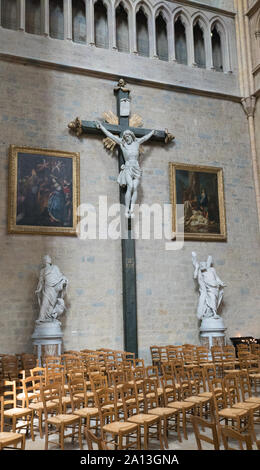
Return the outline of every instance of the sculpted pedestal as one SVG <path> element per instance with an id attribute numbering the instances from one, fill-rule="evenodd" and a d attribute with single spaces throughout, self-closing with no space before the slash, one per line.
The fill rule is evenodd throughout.
<path id="1" fill-rule="evenodd" d="M 203 318 L 201 322 L 200 329 L 200 337 L 201 345 L 206 347 L 210 350 L 212 346 L 225 346 L 226 342 L 225 336 L 226 328 L 222 318 L 215 318 L 209 317 L 211 318 Z"/>
<path id="2" fill-rule="evenodd" d="M 39 361 L 39 366 L 43 365 L 42 364 L 42 357 L 51 355 L 54 356 L 61 355 L 62 342 L 63 334 L 61 330 L 61 325 L 59 321 L 53 322 L 36 322 L 35 328 L 34 332 L 32 336 L 33 344 L 37 357 Z"/>

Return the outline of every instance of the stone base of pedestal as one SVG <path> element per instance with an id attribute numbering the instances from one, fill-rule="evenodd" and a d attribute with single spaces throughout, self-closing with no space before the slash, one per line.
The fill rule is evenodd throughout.
<path id="1" fill-rule="evenodd" d="M 200 339 L 201 345 L 207 347 L 210 351 L 212 346 L 225 346 L 226 342 L 225 333 L 226 329 L 222 318 L 217 319 L 211 318 L 206 318 L 201 321 L 200 330 Z"/>
<path id="2" fill-rule="evenodd" d="M 54 356 L 61 355 L 61 351 L 63 334 L 61 330 L 61 325 L 59 321 L 53 321 L 51 322 L 42 322 L 36 323 L 34 332 L 32 336 L 34 351 L 37 357 L 39 362 L 39 366 L 43 365 L 42 364 L 42 358 L 46 356 Z"/>

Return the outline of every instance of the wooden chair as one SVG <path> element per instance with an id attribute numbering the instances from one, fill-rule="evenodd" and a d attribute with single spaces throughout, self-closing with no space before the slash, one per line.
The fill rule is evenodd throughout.
<path id="1" fill-rule="evenodd" d="M 26 401 L 26 407 L 33 411 L 33 415 L 38 418 L 38 426 L 41 439 L 43 436 L 43 419 L 44 409 L 43 404 L 41 400 L 41 396 L 40 392 L 42 385 L 44 385 L 44 376 L 34 376 L 32 381 L 32 377 L 28 377 L 23 380 L 23 384 Z M 51 403 L 51 402 L 47 405 L 50 413 L 52 409 L 56 409 L 57 405 L 56 403 Z"/>
<path id="2" fill-rule="evenodd" d="M 101 429 L 101 438 L 105 443 L 105 445 L 112 445 L 115 450 L 121 450 L 133 448 L 140 450 L 140 430 L 138 425 L 127 420 L 125 421 L 120 421 L 118 416 L 117 401 L 118 397 L 114 393 L 111 397 L 111 391 L 110 393 L 106 387 L 96 392 L 96 401 L 98 409 Z"/>
<path id="3" fill-rule="evenodd" d="M 16 381 L 4 381 L 3 404 L 3 408 L 4 424 L 13 430 L 12 432 L 26 428 L 26 433 L 28 433 L 30 428 L 31 436 L 32 440 L 34 441 L 33 423 L 33 412 L 30 408 L 24 407 L 17 407 L 16 392 Z M 18 424 L 17 422 L 22 419 L 27 421 L 23 424 Z"/>
<path id="4" fill-rule="evenodd" d="M 154 438 L 160 441 L 160 449 L 164 449 L 161 430 L 161 421 L 160 416 L 155 415 L 147 413 L 140 413 L 140 407 L 139 403 L 138 396 L 135 385 L 126 382 L 120 390 L 120 398 L 123 404 L 124 417 L 125 421 L 132 423 L 143 429 L 143 447 L 146 451 L 148 449 L 148 445 L 149 439 Z"/>
<path id="5" fill-rule="evenodd" d="M 145 409 L 144 407 L 146 413 L 159 416 L 161 420 L 161 426 L 162 428 L 165 446 L 168 450 L 168 436 L 169 430 L 174 430 L 177 434 L 179 442 L 182 442 L 180 431 L 180 414 L 179 410 L 173 408 L 169 408 L 160 406 L 158 394 L 157 389 L 157 381 L 153 379 L 149 378 L 143 380 L 143 386 Z"/>
<path id="6" fill-rule="evenodd" d="M 187 432 L 187 420 L 189 415 L 193 414 L 195 405 L 193 403 L 189 403 L 180 399 L 179 394 L 180 390 L 176 388 L 175 380 L 173 376 L 162 376 L 161 380 L 164 396 L 164 406 L 168 408 L 172 408 L 178 410 L 180 413 L 180 424 L 182 424 L 182 428 L 185 439 L 188 439 Z"/>
<path id="7" fill-rule="evenodd" d="M 197 364 L 200 366 L 204 366 L 202 365 L 207 364 L 212 361 L 209 360 L 209 352 L 207 348 L 202 346 L 198 346 L 196 349 L 196 358 Z"/>
<path id="8" fill-rule="evenodd" d="M 213 346 L 212 345 L 211 350 L 212 359 L 216 369 L 216 376 L 222 378 L 223 376 L 223 351 L 221 347 L 219 346 Z"/>
<path id="9" fill-rule="evenodd" d="M 216 417 L 217 427 L 219 439 L 221 435 L 221 422 L 224 421 L 226 426 L 230 424 L 232 428 L 239 432 L 248 433 L 246 432 L 252 433 L 252 419 L 250 411 L 244 409 L 228 406 L 227 393 L 225 389 L 223 380 L 219 379 L 221 382 L 221 390 L 218 386 L 217 388 L 212 387 L 214 406 Z"/>
<path id="10" fill-rule="evenodd" d="M 179 373 L 179 377 L 182 393 L 182 400 L 189 403 L 194 405 L 194 414 L 198 415 L 202 418 L 208 418 L 209 415 L 213 416 L 213 408 L 212 395 L 209 395 L 206 391 L 206 394 L 201 393 L 200 396 L 198 393 L 199 391 L 197 383 L 195 380 L 191 380 L 190 374 L 186 372 Z"/>
<path id="11" fill-rule="evenodd" d="M 20 444 L 20 448 L 18 449 L 24 450 L 25 448 L 25 435 L 23 434 L 18 433 L 14 432 L 5 432 L 4 429 L 4 398 L 2 395 L 0 398 L 0 451 L 6 448 L 14 448 L 16 449 L 18 444 Z"/>
<path id="12" fill-rule="evenodd" d="M 61 385 L 58 383 L 52 383 L 41 387 L 41 401 L 43 402 L 45 421 L 45 450 L 48 450 L 49 442 L 54 442 L 49 440 L 49 436 L 55 434 L 59 434 L 59 440 L 55 443 L 64 451 L 64 439 L 70 437 L 74 438 L 77 434 L 80 448 L 82 449 L 81 423 L 81 419 L 79 416 L 71 414 L 62 414 L 62 404 Z M 51 410 L 51 416 L 49 416 L 49 403 L 56 403 L 56 408 Z M 64 432 L 69 428 L 72 432 L 68 434 Z"/>
<path id="13" fill-rule="evenodd" d="M 86 428 L 85 433 L 85 435 L 88 447 L 88 450 L 96 450 L 93 446 L 94 443 L 96 445 L 98 450 L 108 450 L 108 448 L 104 441 L 100 438 L 96 436 L 93 432 Z"/>
<path id="14" fill-rule="evenodd" d="M 252 450 L 252 443 L 250 435 L 246 434 L 247 435 L 242 435 L 240 432 L 236 431 L 232 428 L 225 426 L 224 428 L 222 425 L 221 430 L 221 436 L 225 450 Z M 232 447 L 228 444 L 228 440 L 229 438 L 236 441 L 238 443 L 238 447 L 236 448 Z M 244 443 L 246 447 L 246 449 L 244 449 L 244 448 Z"/>
<path id="15" fill-rule="evenodd" d="M 71 380 L 69 384 L 70 394 L 72 406 L 72 413 L 80 417 L 83 422 L 83 419 L 85 423 L 84 425 L 85 433 L 86 430 L 95 429 L 95 433 L 98 429 L 99 419 L 99 411 L 97 407 L 92 406 L 90 407 L 88 406 L 89 400 L 87 393 L 86 381 L 82 378 L 77 377 Z M 83 402 L 83 408 L 80 407 Z M 94 425 L 92 425 L 92 421 L 94 421 Z"/>
<path id="16" fill-rule="evenodd" d="M 249 374 L 246 370 L 242 370 L 239 375 L 238 378 L 240 385 L 242 400 L 249 403 L 255 403 L 260 404 L 260 397 L 253 396 L 252 391 Z"/>
<path id="17" fill-rule="evenodd" d="M 251 432 L 254 440 L 256 441 L 256 437 L 254 427 L 254 418 L 255 414 L 258 422 L 260 408 L 260 404 L 256 402 L 248 402 L 241 400 L 239 391 L 237 375 L 235 374 L 230 374 L 224 378 L 224 386 L 227 391 L 228 403 L 232 408 L 236 409 L 240 409 L 248 411 L 251 415 Z"/>
<path id="18" fill-rule="evenodd" d="M 157 394 L 159 399 L 159 403 L 162 407 L 163 405 L 163 389 L 161 386 L 160 382 L 159 371 L 158 366 L 147 366 L 146 369 L 146 378 L 149 378 L 155 380 L 157 385 Z"/>
<path id="19" fill-rule="evenodd" d="M 215 421 L 211 422 L 210 422 L 197 416 L 191 416 L 191 421 L 193 428 L 195 436 L 198 449 L 199 450 L 203 450 L 201 442 L 202 441 L 206 442 L 213 445 L 214 446 L 214 450 L 219 450 L 219 442 L 216 425 Z M 212 434 L 212 437 L 208 437 L 208 431 L 207 434 L 202 434 L 201 431 L 205 432 L 205 429 L 210 430 Z"/>

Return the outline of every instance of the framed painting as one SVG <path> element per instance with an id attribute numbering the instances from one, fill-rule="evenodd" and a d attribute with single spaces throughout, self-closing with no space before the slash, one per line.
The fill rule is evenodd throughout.
<path id="1" fill-rule="evenodd" d="M 184 230 L 184 240 L 215 241 L 225 241 L 227 237 L 226 230 L 225 208 L 223 178 L 223 169 L 216 167 L 198 166 L 187 164 L 169 163 L 170 179 L 170 188 L 172 208 L 172 229 L 174 233 L 180 233 L 178 218 L 176 215 L 176 204 L 183 204 L 184 208 L 184 222 L 182 213 L 182 231 Z"/>
<path id="2" fill-rule="evenodd" d="M 61 235 L 76 236 L 77 210 L 80 203 L 79 199 L 80 177 L 80 158 L 79 153 L 23 147 L 11 145 L 9 156 L 9 201 L 8 224 L 8 232 L 19 234 Z"/>

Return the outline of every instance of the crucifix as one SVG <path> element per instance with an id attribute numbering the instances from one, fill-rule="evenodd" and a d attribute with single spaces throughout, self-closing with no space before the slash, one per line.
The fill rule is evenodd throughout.
<path id="1" fill-rule="evenodd" d="M 106 135 L 105 146 L 111 150 L 117 143 L 118 149 L 119 173 L 118 182 L 120 185 L 120 202 L 125 208 L 125 213 L 124 215 L 127 219 L 127 236 L 121 239 L 122 249 L 123 304 L 124 336 L 124 347 L 127 352 L 134 352 L 138 358 L 137 321 L 136 271 L 135 248 L 135 241 L 131 235 L 132 231 L 131 220 L 134 215 L 134 207 L 137 196 L 137 189 L 140 181 L 141 171 L 138 161 L 140 150 L 140 145 L 149 139 L 156 141 L 163 142 L 167 144 L 171 142 L 175 137 L 166 130 L 162 131 L 141 128 L 139 127 L 131 127 L 130 122 L 130 102 L 129 95 L 130 91 L 126 86 L 124 79 L 120 79 L 114 90 L 117 100 L 117 118 L 113 120 L 113 123 L 94 121 L 81 121 L 78 117 L 67 126 L 79 137 L 84 134 Z"/>

